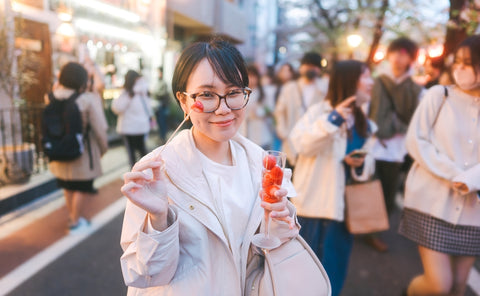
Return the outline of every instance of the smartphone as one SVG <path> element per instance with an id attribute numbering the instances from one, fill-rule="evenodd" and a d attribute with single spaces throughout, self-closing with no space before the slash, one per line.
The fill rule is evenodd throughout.
<path id="1" fill-rule="evenodd" d="M 357 158 L 361 158 L 365 157 L 368 152 L 366 150 L 358 149 L 356 150 L 355 150 L 350 153 L 350 157 Z"/>

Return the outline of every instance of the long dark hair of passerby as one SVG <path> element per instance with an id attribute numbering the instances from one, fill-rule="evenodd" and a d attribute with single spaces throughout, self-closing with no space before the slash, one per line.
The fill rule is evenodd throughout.
<path id="1" fill-rule="evenodd" d="M 136 81 L 141 75 L 137 72 L 133 70 L 129 70 L 126 74 L 125 77 L 124 86 L 123 86 L 125 90 L 126 90 L 130 97 L 133 97 L 134 95 L 133 87 L 134 87 Z"/>
<path id="2" fill-rule="evenodd" d="M 276 85 L 275 100 L 275 104 L 278 100 L 278 98 L 282 88 L 285 83 L 289 81 L 282 81 L 282 80 L 279 75 L 282 68 L 288 68 L 292 76 L 290 80 L 294 80 L 297 79 L 297 74 L 295 70 L 292 65 L 293 64 L 287 63 L 283 63 L 278 69 L 275 75 L 274 84 Z"/>
<path id="3" fill-rule="evenodd" d="M 366 64 L 362 62 L 354 60 L 337 61 L 333 66 L 329 82 L 328 92 L 327 93 L 326 98 L 334 108 L 340 103 L 346 99 L 356 94 L 358 86 L 359 79 L 362 74 L 367 68 Z M 367 119 L 362 109 L 354 104 L 350 107 L 352 108 L 355 121 L 354 125 L 355 129 L 360 136 L 364 137 L 368 137 L 368 124 Z"/>
<path id="4" fill-rule="evenodd" d="M 258 101 L 258 102 L 262 103 L 264 99 L 265 95 L 265 93 L 263 87 L 261 83 L 261 76 L 259 71 L 255 65 L 248 65 L 247 67 L 247 71 L 248 75 L 250 75 L 255 76 L 257 80 L 257 84 L 256 89 L 257 89 L 259 94 Z"/>

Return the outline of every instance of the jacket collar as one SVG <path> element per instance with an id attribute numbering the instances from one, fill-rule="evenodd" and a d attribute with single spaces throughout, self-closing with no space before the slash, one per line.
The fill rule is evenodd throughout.
<path id="1" fill-rule="evenodd" d="M 64 100 L 69 98 L 75 91 L 72 89 L 67 88 L 60 86 L 53 92 L 54 97 L 59 100 Z"/>
<path id="2" fill-rule="evenodd" d="M 207 201 L 213 194 L 209 187 L 201 164 L 199 152 L 196 148 L 191 130 L 182 130 L 162 152 L 162 156 L 165 161 L 165 171 L 172 184 L 185 193 L 169 196 L 178 206 L 188 213 L 192 215 L 223 240 L 228 245 L 226 236 L 214 209 L 210 207 Z M 255 192 L 260 190 L 262 166 L 262 149 L 239 134 L 232 139 L 244 148 L 248 158 L 250 171 Z M 250 240 L 261 222 L 263 209 L 260 206 L 260 198 L 257 198 L 248 223 L 245 235 L 245 241 Z M 160 152 L 161 147 L 155 150 Z"/>

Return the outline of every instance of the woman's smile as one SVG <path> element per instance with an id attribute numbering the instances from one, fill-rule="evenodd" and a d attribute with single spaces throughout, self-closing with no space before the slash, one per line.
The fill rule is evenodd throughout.
<path id="1" fill-rule="evenodd" d="M 233 124 L 235 118 L 231 118 L 233 119 L 221 120 L 210 121 L 211 124 L 221 127 L 227 127 Z"/>

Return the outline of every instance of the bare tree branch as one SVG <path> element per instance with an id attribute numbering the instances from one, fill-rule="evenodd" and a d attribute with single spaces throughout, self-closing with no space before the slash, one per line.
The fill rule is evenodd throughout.
<path id="1" fill-rule="evenodd" d="M 382 0 L 382 4 L 378 15 L 377 16 L 372 43 L 371 44 L 369 53 L 366 62 L 368 66 L 372 66 L 374 56 L 379 44 L 381 38 L 383 34 L 384 21 L 386 12 L 388 10 L 389 6 L 389 1 L 387 0 Z"/>

